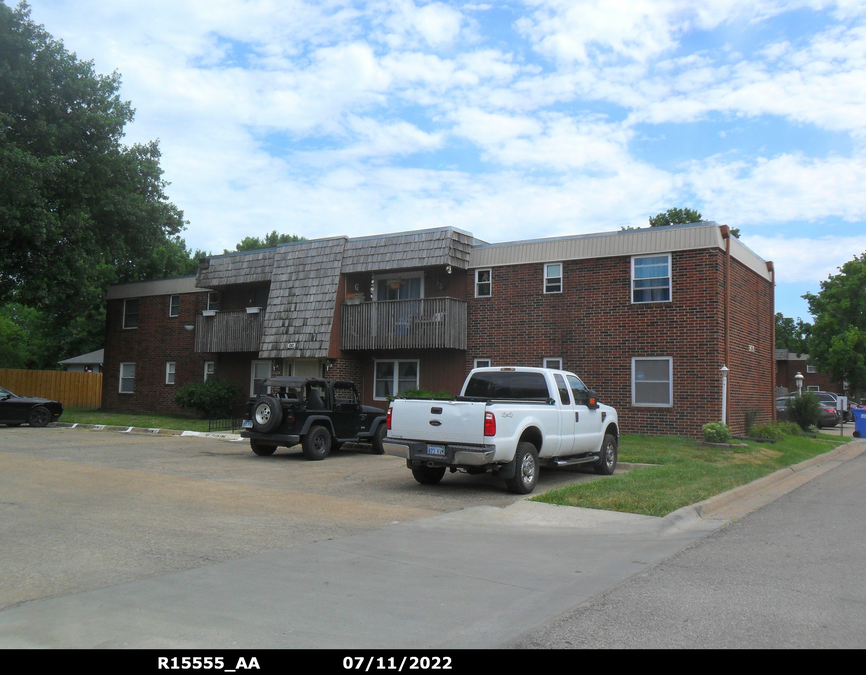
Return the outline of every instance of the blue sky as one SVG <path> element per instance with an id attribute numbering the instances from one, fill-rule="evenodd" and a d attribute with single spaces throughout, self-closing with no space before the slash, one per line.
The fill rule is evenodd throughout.
<path id="1" fill-rule="evenodd" d="M 137 114 L 126 141 L 160 140 L 169 195 L 190 221 L 184 236 L 189 246 L 218 252 L 245 237 L 275 230 L 307 236 L 360 235 L 454 225 L 490 242 L 645 227 L 648 217 L 673 206 L 690 206 L 708 219 L 740 228 L 743 243 L 776 266 L 778 312 L 809 319 L 803 292 L 819 292 L 819 282 L 866 247 L 866 0 L 511 0 L 504 2 L 193 0 L 75 0 L 31 0 L 33 19 L 104 74 L 118 69 Z"/>

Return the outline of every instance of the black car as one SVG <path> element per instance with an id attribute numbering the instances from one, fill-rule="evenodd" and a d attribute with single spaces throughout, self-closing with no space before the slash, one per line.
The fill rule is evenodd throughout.
<path id="1" fill-rule="evenodd" d="M 12 427 L 27 423 L 32 427 L 43 427 L 53 421 L 59 419 L 63 411 L 62 404 L 53 400 L 35 397 L 19 396 L 0 386 L 0 423 Z"/>
<path id="2" fill-rule="evenodd" d="M 310 460 L 323 460 L 332 449 L 336 449 L 346 442 L 370 442 L 375 454 L 384 454 L 382 440 L 386 433 L 386 412 L 379 408 L 361 405 L 357 389 L 352 382 L 300 377 L 274 377 L 263 382 L 256 397 L 250 401 L 246 416 L 242 423 L 242 437 L 250 439 L 251 449 L 258 455 L 272 455 L 279 446 L 290 447 L 301 444 L 304 455 Z"/>

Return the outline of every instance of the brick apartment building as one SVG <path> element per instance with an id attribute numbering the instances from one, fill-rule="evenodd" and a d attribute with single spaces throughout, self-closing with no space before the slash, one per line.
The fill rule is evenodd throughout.
<path id="1" fill-rule="evenodd" d="M 577 373 L 605 402 L 618 408 L 623 433 L 699 435 L 702 424 L 721 419 L 722 365 L 729 367 L 727 412 L 730 427 L 742 433 L 747 411 L 757 411 L 757 420 L 772 420 L 775 380 L 773 268 L 730 235 L 727 225 L 697 224 L 494 244 L 485 243 L 458 229 L 446 228 L 358 238 L 337 237 L 284 244 L 272 249 L 215 256 L 203 261 L 196 276 L 117 285 L 108 290 L 103 409 L 121 411 L 178 411 L 172 399 L 179 386 L 211 377 L 227 379 L 251 394 L 260 380 L 277 373 L 353 379 L 367 403 L 386 407 L 388 395 L 414 387 L 457 393 L 470 368 L 482 365 L 554 366 Z"/>

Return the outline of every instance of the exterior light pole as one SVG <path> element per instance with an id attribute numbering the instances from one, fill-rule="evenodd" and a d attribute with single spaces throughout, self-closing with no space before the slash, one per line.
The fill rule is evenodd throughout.
<path id="1" fill-rule="evenodd" d="M 804 376 L 798 371 L 794 377 L 797 387 L 798 397 L 801 396 L 804 378 Z"/>
<path id="2" fill-rule="evenodd" d="M 727 377 L 729 370 L 727 366 L 723 365 L 720 370 L 722 374 L 722 409 L 721 420 L 722 424 L 726 425 L 727 409 Z"/>

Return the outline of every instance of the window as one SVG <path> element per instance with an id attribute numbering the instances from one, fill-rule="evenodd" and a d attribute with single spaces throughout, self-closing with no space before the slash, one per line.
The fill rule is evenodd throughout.
<path id="1" fill-rule="evenodd" d="M 562 263 L 551 263 L 544 265 L 544 293 L 558 293 L 562 292 Z"/>
<path id="2" fill-rule="evenodd" d="M 177 317 L 179 313 L 180 298 L 179 294 L 170 296 L 169 311 L 169 317 Z"/>
<path id="3" fill-rule="evenodd" d="M 251 396 L 256 396 L 263 381 L 270 378 L 271 370 L 271 364 L 270 360 L 262 360 L 260 361 L 252 361 L 251 368 L 250 393 Z"/>
<path id="4" fill-rule="evenodd" d="M 376 301 L 414 299 L 424 298 L 423 272 L 397 275 L 393 274 L 376 278 Z"/>
<path id="5" fill-rule="evenodd" d="M 473 368 L 486 368 L 492 366 L 492 361 L 489 359 L 475 359 Z"/>
<path id="6" fill-rule="evenodd" d="M 656 256 L 638 257 L 632 258 L 632 275 L 633 303 L 656 302 L 671 301 L 671 276 L 670 271 L 671 255 L 660 255 Z"/>
<path id="7" fill-rule="evenodd" d="M 567 375 L 568 384 L 572 391 L 573 398 L 576 405 L 587 405 L 589 402 L 589 391 L 583 382 L 575 376 L 571 375 Z"/>
<path id="8" fill-rule="evenodd" d="M 475 271 L 475 297 L 490 297 L 492 294 L 492 273 L 490 269 L 480 269 Z"/>
<path id="9" fill-rule="evenodd" d="M 379 400 L 402 393 L 410 389 L 416 389 L 419 385 L 418 375 L 419 371 L 419 361 L 376 361 L 375 366 L 374 399 Z"/>
<path id="10" fill-rule="evenodd" d="M 569 396 L 568 389 L 565 382 L 564 378 L 559 374 L 555 374 L 554 376 L 560 398 L 560 402 L 565 406 L 571 405 L 571 400 Z"/>
<path id="11" fill-rule="evenodd" d="M 807 365 L 807 374 L 813 374 L 817 373 L 817 367 L 814 365 Z"/>
<path id="12" fill-rule="evenodd" d="M 632 404 L 639 406 L 659 406 L 668 407 L 672 406 L 672 359 L 667 357 L 632 358 Z"/>
<path id="13" fill-rule="evenodd" d="M 207 306 L 207 310 L 210 311 L 219 310 L 219 292 L 209 292 L 208 295 Z"/>
<path id="14" fill-rule="evenodd" d="M 213 378 L 215 373 L 215 361 L 208 361 L 204 363 L 204 381 L 208 381 L 208 380 Z"/>
<path id="15" fill-rule="evenodd" d="M 562 358 L 543 358 L 543 367 L 558 370 L 562 370 Z"/>
<path id="16" fill-rule="evenodd" d="M 166 371 L 165 382 L 167 385 L 171 385 L 175 384 L 176 362 L 166 362 Z"/>
<path id="17" fill-rule="evenodd" d="M 816 392 L 820 391 L 820 387 L 817 385 L 809 385 L 805 388 L 807 392 Z"/>
<path id="18" fill-rule="evenodd" d="M 119 391 L 121 393 L 134 393 L 135 363 L 120 363 Z"/>
<path id="19" fill-rule="evenodd" d="M 139 299 L 126 299 L 124 302 L 123 325 L 123 329 L 133 329 L 138 327 L 139 323 Z"/>

